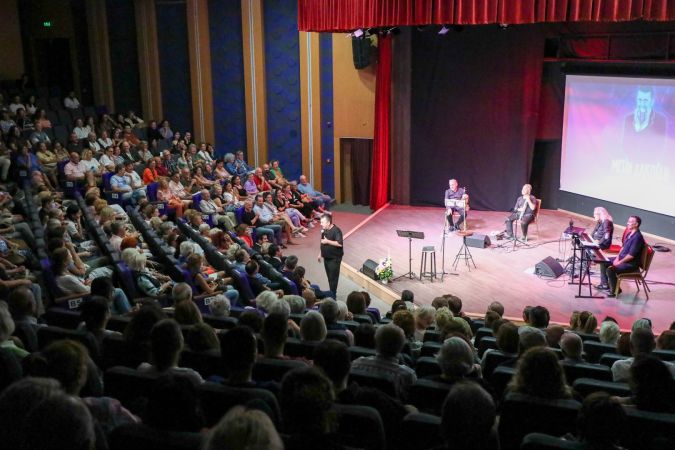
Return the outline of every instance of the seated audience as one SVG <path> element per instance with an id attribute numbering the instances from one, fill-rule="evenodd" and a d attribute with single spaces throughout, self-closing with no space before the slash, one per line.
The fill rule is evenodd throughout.
<path id="1" fill-rule="evenodd" d="M 631 397 L 623 401 L 628 405 L 634 406 L 638 409 L 647 411 L 672 414 L 675 413 L 675 381 L 672 370 L 666 363 L 651 355 L 641 355 L 636 358 L 630 368 L 630 372 L 629 385 L 631 389 Z"/>
<path id="2" fill-rule="evenodd" d="M 557 356 L 549 349 L 545 347 L 534 347 L 526 351 L 520 359 L 518 363 L 516 373 L 508 386 L 508 392 L 520 393 L 535 397 L 547 399 L 567 399 L 572 398 L 572 389 L 566 384 L 565 376 Z"/>
<path id="3" fill-rule="evenodd" d="M 583 355 L 583 342 L 580 336 L 572 332 L 567 332 L 562 335 L 560 342 L 560 347 L 564 356 L 563 362 L 567 364 L 571 364 L 584 363 Z"/>
<path id="4" fill-rule="evenodd" d="M 636 358 L 651 354 L 655 347 L 655 343 L 654 336 L 650 329 L 644 328 L 638 328 L 630 334 L 630 351 L 631 357 L 626 359 L 619 360 L 614 362 L 611 368 L 613 376 L 613 381 L 618 382 L 627 382 L 630 378 L 630 369 Z M 675 365 L 668 362 L 664 362 L 668 370 L 675 376 Z"/>
<path id="5" fill-rule="evenodd" d="M 148 401 L 143 419 L 144 424 L 154 429 L 163 431 L 197 433 L 201 431 L 204 426 L 204 419 L 195 386 L 187 378 L 173 374 L 165 374 L 154 383 L 148 395 Z"/>
<path id="6" fill-rule="evenodd" d="M 284 446 L 270 417 L 262 411 L 244 406 L 239 405 L 229 410 L 227 414 L 207 434 L 203 450 L 241 450 L 258 449 L 283 450 Z"/>
<path id="7" fill-rule="evenodd" d="M 302 341 L 309 342 L 321 342 L 326 338 L 327 330 L 323 315 L 316 311 L 308 311 L 302 319 L 300 325 L 300 336 Z"/>
<path id="8" fill-rule="evenodd" d="M 443 404 L 440 433 L 445 443 L 445 448 L 456 450 L 496 450 L 500 449 L 499 440 L 495 429 L 496 415 L 496 408 L 494 400 L 489 393 L 475 382 L 466 380 L 458 382 L 452 386 Z"/>

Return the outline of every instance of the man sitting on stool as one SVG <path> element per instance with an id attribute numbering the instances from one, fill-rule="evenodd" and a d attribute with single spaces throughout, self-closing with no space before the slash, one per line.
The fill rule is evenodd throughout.
<path id="1" fill-rule="evenodd" d="M 459 230 L 461 225 L 465 218 L 465 208 L 453 206 L 446 209 L 447 216 L 448 230 L 451 231 Z M 465 188 L 459 188 L 457 180 L 453 179 L 449 179 L 449 188 L 445 192 L 445 199 L 460 200 L 465 200 L 465 206 L 469 196 L 465 193 Z M 457 222 L 454 222 L 453 217 L 453 212 L 457 212 L 459 215 Z"/>
<path id="2" fill-rule="evenodd" d="M 534 220 L 534 216 L 537 200 L 535 196 L 531 195 L 532 186 L 529 184 L 525 184 L 522 189 L 522 194 L 517 200 L 511 214 L 506 218 L 505 222 L 506 232 L 509 238 L 513 240 L 513 221 L 520 219 L 521 223 L 522 237 L 525 241 L 527 238 L 528 228 L 530 223 Z"/>

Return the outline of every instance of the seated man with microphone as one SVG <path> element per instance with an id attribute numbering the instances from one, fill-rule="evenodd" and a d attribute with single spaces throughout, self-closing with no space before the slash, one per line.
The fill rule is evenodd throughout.
<path id="1" fill-rule="evenodd" d="M 505 219 L 505 226 L 507 235 L 510 239 L 514 239 L 513 230 L 513 221 L 520 219 L 521 223 L 522 236 L 526 241 L 529 224 L 534 220 L 537 201 L 536 197 L 531 194 L 532 186 L 529 184 L 525 184 L 522 188 L 522 195 L 517 198 L 516 202 L 511 214 Z"/>
<path id="2" fill-rule="evenodd" d="M 466 205 L 468 202 L 468 195 L 465 191 L 465 188 L 459 188 L 458 183 L 456 179 L 449 179 L 449 189 L 445 190 L 444 200 L 464 200 L 464 207 L 456 206 L 449 206 L 446 211 L 447 217 L 448 230 L 451 231 L 459 230 L 461 225 L 465 218 L 466 212 Z M 459 215 L 457 222 L 453 221 L 453 212 L 457 212 Z"/>

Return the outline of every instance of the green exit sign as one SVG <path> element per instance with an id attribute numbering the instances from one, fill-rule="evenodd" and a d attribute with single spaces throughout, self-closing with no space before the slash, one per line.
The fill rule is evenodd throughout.
<path id="1" fill-rule="evenodd" d="M 48 28 L 52 26 L 52 22 L 50 21 L 43 21 L 43 27 Z"/>

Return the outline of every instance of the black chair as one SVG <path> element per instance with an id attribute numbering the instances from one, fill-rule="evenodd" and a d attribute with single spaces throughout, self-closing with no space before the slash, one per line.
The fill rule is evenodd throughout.
<path id="1" fill-rule="evenodd" d="M 668 361 L 670 362 L 675 361 L 675 351 L 673 350 L 655 350 L 651 353 L 658 358 L 664 361 Z"/>
<path id="2" fill-rule="evenodd" d="M 25 350 L 31 353 L 39 351 L 38 339 L 36 330 L 32 324 L 18 322 L 20 323 L 15 323 L 15 329 L 13 335 L 14 336 L 21 340 Z"/>
<path id="3" fill-rule="evenodd" d="M 675 414 L 658 413 L 638 410 L 634 408 L 626 408 L 628 422 L 622 435 L 622 443 L 626 448 L 633 449 L 645 449 L 649 450 L 666 449 L 671 449 L 675 448 Z"/>
<path id="4" fill-rule="evenodd" d="M 295 338 L 288 338 L 284 350 L 284 354 L 291 357 L 312 359 L 313 357 L 314 350 L 319 343 L 320 342 L 304 342 L 299 339 Z"/>
<path id="5" fill-rule="evenodd" d="M 441 417 L 422 413 L 409 413 L 403 420 L 401 426 L 399 449 L 404 450 L 424 450 L 440 446 L 443 442 L 440 436 Z"/>
<path id="6" fill-rule="evenodd" d="M 442 406 L 445 399 L 451 386 L 450 384 L 424 379 L 418 379 L 408 390 L 408 398 L 410 403 L 417 407 L 420 412 L 438 415 L 442 414 Z"/>
<path id="7" fill-rule="evenodd" d="M 113 331 L 117 331 L 121 333 L 126 329 L 132 318 L 125 316 L 111 316 L 109 320 L 106 328 Z"/>
<path id="8" fill-rule="evenodd" d="M 50 308 L 45 311 L 43 318 L 49 325 L 69 329 L 73 329 L 77 328 L 81 321 L 80 316 L 80 312 L 76 310 L 69 310 L 61 308 Z"/>
<path id="9" fill-rule="evenodd" d="M 584 342 L 584 351 L 586 356 L 586 360 L 591 363 L 598 363 L 602 355 L 606 353 L 612 353 L 616 352 L 616 345 L 611 345 L 593 341 Z"/>
<path id="10" fill-rule="evenodd" d="M 477 352 L 480 358 L 485 353 L 487 349 L 492 349 L 497 350 L 496 337 L 486 336 L 481 339 L 479 346 L 477 347 L 478 351 Z"/>
<path id="11" fill-rule="evenodd" d="M 51 343 L 59 340 L 68 339 L 79 342 L 87 348 L 89 355 L 95 362 L 99 363 L 101 352 L 98 343 L 92 335 L 86 332 L 73 330 L 50 326 L 40 327 L 37 332 L 38 344 L 39 348 L 43 349 Z"/>
<path id="12" fill-rule="evenodd" d="M 433 375 L 437 375 L 441 373 L 441 369 L 438 363 L 434 357 L 425 356 L 418 358 L 415 369 L 418 377 L 422 378 Z"/>
<path id="13" fill-rule="evenodd" d="M 351 344 L 347 332 L 344 330 L 328 330 L 327 334 L 326 339 L 332 339 L 340 341 L 344 343 L 348 346 Z"/>
<path id="14" fill-rule="evenodd" d="M 484 337 L 494 337 L 492 329 L 487 327 L 483 327 L 479 328 L 475 331 L 474 344 L 474 345 L 477 349 L 481 341 Z"/>
<path id="15" fill-rule="evenodd" d="M 143 362 L 148 360 L 148 355 L 140 348 L 127 343 L 123 336 L 105 336 L 101 345 L 101 364 L 103 369 L 115 366 L 123 366 L 131 368 L 135 368 Z"/>
<path id="16" fill-rule="evenodd" d="M 259 359 L 254 365 L 253 370 L 253 379 L 257 381 L 280 381 L 287 372 L 296 368 L 308 367 L 307 365 L 301 361 L 293 360 L 286 360 L 267 358 Z"/>
<path id="17" fill-rule="evenodd" d="M 358 385 L 376 388 L 389 395 L 400 398 L 400 396 L 395 384 L 391 378 L 378 374 L 362 371 L 351 369 L 349 376 L 349 381 L 358 383 Z"/>
<path id="18" fill-rule="evenodd" d="M 203 314 L 203 318 L 204 322 L 210 325 L 216 329 L 223 329 L 228 330 L 236 327 L 238 323 L 238 319 L 234 317 L 222 317 L 214 316 L 210 314 Z"/>
<path id="19" fill-rule="evenodd" d="M 158 377 L 154 375 L 142 373 L 128 367 L 117 366 L 107 369 L 104 373 L 104 377 L 105 395 L 119 400 L 126 408 L 135 413 L 139 413 L 143 408 L 145 404 L 144 400 L 151 391 Z"/>
<path id="20" fill-rule="evenodd" d="M 590 378 L 602 381 L 612 381 L 612 373 L 609 367 L 600 364 L 580 363 L 573 363 L 562 361 L 561 364 L 565 374 L 567 382 L 571 385 L 577 378 Z"/>
<path id="21" fill-rule="evenodd" d="M 420 356 L 434 356 L 439 352 L 442 345 L 440 342 L 434 342 L 428 341 L 423 343 L 421 350 Z"/>
<path id="22" fill-rule="evenodd" d="M 353 346 L 349 348 L 350 357 L 352 361 L 360 357 L 367 357 L 376 355 L 375 349 L 368 348 L 357 346 Z"/>
<path id="23" fill-rule="evenodd" d="M 352 320 L 360 324 L 363 323 L 369 324 L 373 324 L 373 321 L 371 316 L 367 314 L 364 314 L 360 315 L 354 315 Z"/>
<path id="24" fill-rule="evenodd" d="M 600 339 L 599 334 L 595 333 L 585 333 L 577 331 L 574 332 L 579 335 L 582 339 L 584 343 L 584 345 L 588 342 L 600 342 Z"/>
<path id="25" fill-rule="evenodd" d="M 619 383 L 608 381 L 603 381 L 587 378 L 578 378 L 573 382 L 572 386 L 577 393 L 583 397 L 585 397 L 592 393 L 603 391 L 611 395 L 622 397 L 628 397 L 631 395 L 631 391 L 626 383 Z"/>
<path id="26" fill-rule="evenodd" d="M 360 405 L 354 405 L 334 404 L 334 410 L 336 411 L 338 420 L 338 428 L 336 433 L 336 440 L 341 444 L 347 447 L 356 447 L 371 450 L 384 450 L 386 442 L 383 423 L 378 411 L 371 407 Z"/>
<path id="27" fill-rule="evenodd" d="M 353 332 L 359 327 L 360 323 L 356 321 L 352 320 L 353 321 L 337 321 L 338 324 L 341 324 L 346 326 L 348 330 L 352 331 Z"/>
<path id="28" fill-rule="evenodd" d="M 611 368 L 614 363 L 615 362 L 619 360 L 627 359 L 628 357 L 614 353 L 606 354 L 608 353 L 604 354 L 600 357 L 600 364 L 604 365 L 610 368 Z"/>
<path id="29" fill-rule="evenodd" d="M 493 350 L 484 354 L 484 361 L 483 365 L 482 372 L 484 378 L 489 379 L 497 366 L 502 363 L 508 361 L 512 359 L 517 358 L 517 354 L 511 354 L 503 352 L 499 350 Z"/>
<path id="30" fill-rule="evenodd" d="M 157 430 L 142 424 L 125 424 L 115 428 L 108 438 L 110 450 L 153 450 L 157 449 L 168 450 L 200 450 L 202 443 L 203 435 L 199 433 L 177 432 L 162 430 Z"/>
<path id="31" fill-rule="evenodd" d="M 423 338 L 423 342 L 431 341 L 432 342 L 440 342 L 441 338 L 441 333 L 437 330 L 431 330 L 427 329 L 424 334 Z"/>
<path id="32" fill-rule="evenodd" d="M 221 357 L 219 350 L 213 350 L 202 352 L 196 352 L 188 350 L 183 350 L 181 353 L 179 366 L 191 368 L 201 374 L 205 378 L 214 375 L 224 376 L 226 372 L 226 364 Z"/>
<path id="33" fill-rule="evenodd" d="M 263 402 L 271 414 L 271 419 L 278 424 L 280 419 L 279 405 L 274 394 L 264 389 L 254 388 L 234 387 L 208 382 L 198 386 L 197 391 L 204 413 L 207 427 L 212 427 L 233 407 L 239 405 L 245 405 L 251 402 Z"/>
<path id="34" fill-rule="evenodd" d="M 531 433 L 526 435 L 521 444 L 520 449 L 523 450 L 581 450 L 586 448 L 585 444 L 577 442 L 571 441 L 541 433 Z"/>
<path id="35" fill-rule="evenodd" d="M 529 433 L 538 432 L 559 436 L 575 431 L 577 415 L 581 405 L 578 401 L 569 399 L 550 400 L 537 398 L 517 393 L 508 393 L 502 403 L 499 427 L 499 432 L 502 448 L 509 449 L 518 448 L 523 438 Z"/>
<path id="36" fill-rule="evenodd" d="M 495 391 L 496 398 L 502 398 L 507 387 L 512 378 L 516 374 L 516 369 L 511 367 L 499 366 L 493 372 L 489 380 Z"/>

